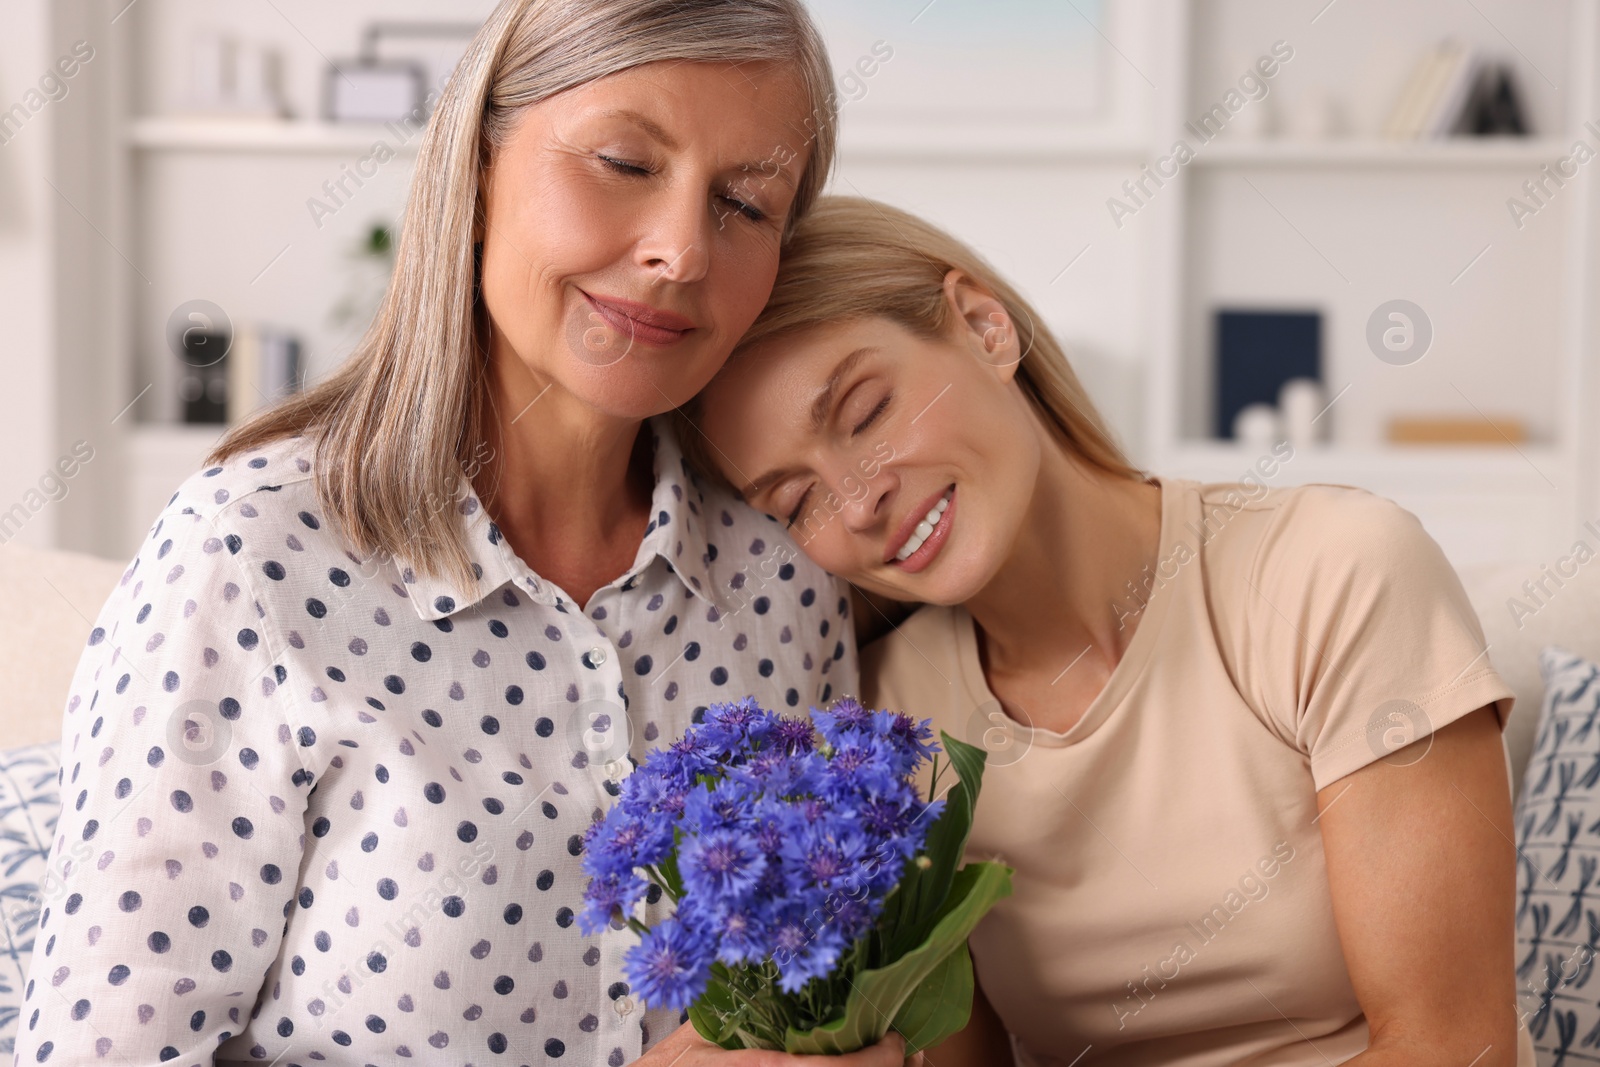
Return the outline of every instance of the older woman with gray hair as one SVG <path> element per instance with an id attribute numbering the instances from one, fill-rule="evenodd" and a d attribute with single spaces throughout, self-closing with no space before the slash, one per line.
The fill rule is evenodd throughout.
<path id="1" fill-rule="evenodd" d="M 64 712 L 63 806 L 17 1046 L 19 1063 L 215 1064 L 526 1063 L 792 1063 L 779 1054 L 721 1051 L 635 998 L 622 966 L 626 928 L 585 939 L 572 921 L 583 890 L 582 835 L 634 759 L 683 732 L 708 703 L 753 694 L 770 706 L 803 708 L 857 687 L 856 652 L 847 590 L 794 549 L 779 523 L 687 473 L 668 413 L 707 383 L 768 298 L 786 236 L 823 187 L 833 162 L 836 113 L 826 52 L 799 0 L 503 0 L 483 26 L 441 96 L 419 152 L 389 293 L 353 356 L 324 382 L 233 429 L 169 501 L 94 625 Z M 899 1063 L 902 1045 L 896 1037 L 837 1063 L 865 1067 Z"/>

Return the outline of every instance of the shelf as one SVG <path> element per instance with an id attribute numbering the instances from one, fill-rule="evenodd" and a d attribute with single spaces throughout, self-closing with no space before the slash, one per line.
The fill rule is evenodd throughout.
<path id="1" fill-rule="evenodd" d="M 1278 462 L 1277 473 L 1267 481 L 1275 485 L 1320 481 L 1444 493 L 1467 491 L 1520 493 L 1556 491 L 1552 488 L 1571 484 L 1567 475 L 1573 465 L 1568 451 L 1543 442 L 1512 445 L 1380 445 L 1368 447 L 1315 446 L 1298 448 L 1288 460 Z M 1220 481 L 1237 481 L 1268 453 L 1229 442 L 1193 441 L 1176 443 L 1165 456 L 1165 468 L 1178 476 Z"/>
<path id="2" fill-rule="evenodd" d="M 965 162 L 1011 161 L 1048 162 L 1123 162 L 1154 158 L 1149 144 L 1136 137 L 1079 126 L 1066 126 L 1052 122 L 1013 122 L 976 126 L 968 122 L 909 121 L 892 125 L 843 122 L 838 146 L 841 160 L 925 160 Z"/>
<path id="3" fill-rule="evenodd" d="M 1297 141 L 1222 139 L 1199 146 L 1190 165 L 1209 167 L 1337 167 L 1454 168 L 1458 167 L 1505 168 L 1536 167 L 1562 158 L 1570 150 L 1570 141 L 1548 138 L 1489 138 L 1485 137 L 1416 141 L 1349 140 Z"/>
<path id="4" fill-rule="evenodd" d="M 1003 159 L 1113 161 L 1136 160 L 1152 155 L 1147 144 L 1135 138 L 1046 125 L 1002 124 L 980 128 L 934 123 L 910 123 L 893 126 L 855 126 L 841 130 L 840 156 L 868 159 Z M 415 152 L 421 130 L 408 131 L 398 124 L 349 123 L 179 116 L 142 118 L 131 123 L 126 142 L 136 149 L 148 151 L 365 154 L 379 140 L 398 153 Z"/>
<path id="5" fill-rule="evenodd" d="M 385 124 L 359 123 L 342 124 L 306 121 L 181 117 L 157 117 L 135 120 L 130 126 L 126 142 L 136 149 L 154 151 L 295 153 L 310 154 L 366 153 L 380 140 L 397 154 L 414 152 L 421 138 L 421 130 L 408 130 L 397 123 Z"/>

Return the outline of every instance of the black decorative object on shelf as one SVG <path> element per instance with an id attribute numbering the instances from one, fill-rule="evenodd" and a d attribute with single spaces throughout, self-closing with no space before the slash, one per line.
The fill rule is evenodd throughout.
<path id="1" fill-rule="evenodd" d="M 1463 132 L 1478 136 L 1509 135 L 1527 136 L 1531 133 L 1509 66 L 1497 65 L 1484 69 L 1463 117 Z"/>
<path id="2" fill-rule="evenodd" d="M 189 424 L 214 424 L 227 422 L 228 377 L 227 352 L 231 339 L 228 334 L 212 330 L 190 329 L 183 334 L 183 342 L 186 352 L 178 387 L 183 409 L 183 422 Z M 214 358 L 214 352 L 225 353 L 221 358 Z"/>
<path id="3" fill-rule="evenodd" d="M 228 356 L 234 340 L 234 328 L 230 317 L 222 307 L 207 299 L 191 299 L 175 307 L 168 317 L 164 330 L 167 348 L 182 364 L 177 384 L 183 422 L 195 424 L 223 423 L 227 421 L 228 391 Z"/>
<path id="4" fill-rule="evenodd" d="M 1219 309 L 1216 313 L 1216 399 L 1214 433 L 1217 438 L 1232 439 L 1234 421 L 1240 410 L 1252 404 L 1275 405 L 1284 382 L 1301 377 L 1321 381 L 1321 339 L 1322 315 L 1319 310 L 1299 311 Z"/>

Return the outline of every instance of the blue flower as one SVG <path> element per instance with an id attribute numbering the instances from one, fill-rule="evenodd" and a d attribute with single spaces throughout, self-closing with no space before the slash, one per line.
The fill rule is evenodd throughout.
<path id="1" fill-rule="evenodd" d="M 830 745 L 837 745 L 841 737 L 848 733 L 871 730 L 872 713 L 852 697 L 842 696 L 836 700 L 825 710 L 812 709 L 812 718 L 818 730 Z"/>
<path id="2" fill-rule="evenodd" d="M 779 853 L 792 876 L 791 884 L 797 888 L 808 887 L 829 890 L 850 884 L 852 879 L 858 875 L 869 851 L 865 838 L 840 820 L 826 820 L 806 825 L 784 840 Z"/>
<path id="3" fill-rule="evenodd" d="M 896 749 L 903 753 L 906 773 L 942 749 L 932 739 L 931 718 L 919 721 L 903 713 L 881 711 L 872 713 L 874 731 L 889 739 Z"/>
<path id="4" fill-rule="evenodd" d="M 702 784 L 689 792 L 683 808 L 682 825 L 687 834 L 707 833 L 718 829 L 739 825 L 748 819 L 754 795 L 750 786 L 738 778 L 726 778 L 716 782 Z"/>
<path id="5" fill-rule="evenodd" d="M 731 966 L 759 963 L 769 954 L 761 918 L 753 911 L 741 909 L 726 912 L 714 919 L 718 946 L 716 959 Z"/>
<path id="6" fill-rule="evenodd" d="M 772 740 L 775 747 L 791 755 L 812 751 L 815 747 L 815 728 L 811 722 L 804 720 L 779 716 Z"/>
<path id="7" fill-rule="evenodd" d="M 675 777 L 641 768 L 624 779 L 622 797 L 618 804 L 638 815 L 653 814 L 665 815 L 676 818 L 681 813 L 690 790 L 690 784 Z"/>
<path id="8" fill-rule="evenodd" d="M 907 770 L 903 759 L 884 738 L 873 734 L 851 732 L 841 736 L 827 765 L 827 777 L 836 794 L 848 791 L 868 795 L 890 791 L 900 784 Z"/>
<path id="9" fill-rule="evenodd" d="M 692 783 L 698 775 L 716 769 L 716 754 L 698 733 L 697 729 L 691 728 L 681 737 L 670 744 L 667 749 L 652 751 L 646 762 L 646 766 L 656 766 L 663 773 L 685 783 Z"/>
<path id="10" fill-rule="evenodd" d="M 779 716 L 750 698 L 710 705 L 701 722 L 664 748 L 657 748 L 622 782 L 619 799 L 586 835 L 583 865 L 590 878 L 579 919 L 580 931 L 591 935 L 634 911 L 650 885 L 641 872 L 675 858 L 682 889 L 672 917 L 659 922 L 625 957 L 625 971 L 637 994 L 649 1005 L 682 1009 L 706 989 L 713 960 L 734 967 L 776 962 L 778 989 L 791 994 L 832 973 L 846 949 L 869 931 L 944 804 L 923 802 L 912 777 L 933 752 L 931 723 L 893 712 L 870 710 L 846 696 L 804 719 Z"/>
<path id="11" fill-rule="evenodd" d="M 846 945 L 839 927 L 818 909 L 810 912 L 792 907 L 774 924 L 772 957 L 779 969 L 779 988 L 788 993 L 797 993 L 812 979 L 825 977 L 831 973 Z"/>
<path id="12" fill-rule="evenodd" d="M 626 915 L 646 893 L 644 880 L 611 873 L 591 880 L 584 893 L 585 905 L 577 917 L 579 929 L 586 936 L 595 936 L 607 927 L 613 915 L 619 911 Z"/>
<path id="13" fill-rule="evenodd" d="M 692 930 L 675 917 L 665 919 L 643 936 L 640 944 L 629 949 L 624 960 L 624 970 L 634 991 L 651 1007 L 665 1007 L 677 1010 L 685 1010 L 704 989 L 710 977 L 710 964 L 714 956 L 705 933 Z"/>
<path id="14" fill-rule="evenodd" d="M 883 899 L 858 890 L 856 895 L 837 896 L 832 903 L 834 910 L 834 920 L 844 941 L 852 942 L 871 929 L 883 907 Z"/>
<path id="15" fill-rule="evenodd" d="M 863 798 L 854 809 L 863 831 L 878 839 L 891 838 L 904 833 L 917 813 L 902 798 L 885 795 L 876 795 Z"/>
<path id="16" fill-rule="evenodd" d="M 760 850 L 754 837 L 738 829 L 723 829 L 686 837 L 680 846 L 679 863 L 686 895 L 716 899 L 734 898 L 754 887 L 766 867 L 767 859 Z"/>
<path id="17" fill-rule="evenodd" d="M 707 708 L 703 722 L 695 731 L 701 744 L 711 751 L 727 755 L 738 754 L 759 748 L 774 729 L 774 716 L 760 706 L 753 696 L 734 703 L 716 703 Z"/>
<path id="18" fill-rule="evenodd" d="M 602 821 L 592 826 L 587 836 L 584 865 L 589 874 L 596 875 L 612 871 L 631 872 L 634 868 L 659 863 L 671 850 L 673 843 L 671 823 L 658 817 L 639 816 L 620 806 L 612 808 Z"/>
<path id="19" fill-rule="evenodd" d="M 746 762 L 728 770 L 730 778 L 746 783 L 753 789 L 775 797 L 789 797 L 816 792 L 821 788 L 826 764 L 821 758 L 811 753 L 789 754 L 774 746 L 756 754 Z"/>
<path id="20" fill-rule="evenodd" d="M 792 814 L 791 810 L 775 799 L 767 798 L 760 803 L 752 814 L 752 820 L 757 846 L 765 855 L 774 855 L 778 852 L 783 840 L 787 823 Z"/>

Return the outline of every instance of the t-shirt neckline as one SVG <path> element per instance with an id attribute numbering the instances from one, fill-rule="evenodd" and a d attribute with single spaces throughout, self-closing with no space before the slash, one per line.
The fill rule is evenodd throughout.
<path id="1" fill-rule="evenodd" d="M 1137 678 L 1144 672 L 1170 605 L 1181 585 L 1188 579 L 1184 572 L 1197 571 L 1200 562 L 1196 558 L 1179 567 L 1171 580 L 1159 581 L 1142 611 L 1132 639 L 1108 681 L 1081 718 L 1063 733 L 1008 719 L 1017 743 L 1059 748 L 1078 743 L 1092 734 L 1115 710 Z M 957 669 L 967 696 L 975 708 L 990 705 L 1005 714 L 1000 703 L 987 684 L 977 646 L 974 620 L 963 604 L 953 608 L 958 648 Z M 1176 560 L 1176 546 L 1191 495 L 1184 480 L 1152 476 L 1146 480 L 1156 483 L 1161 491 L 1161 522 L 1157 563 L 1158 571 L 1163 561 Z"/>

